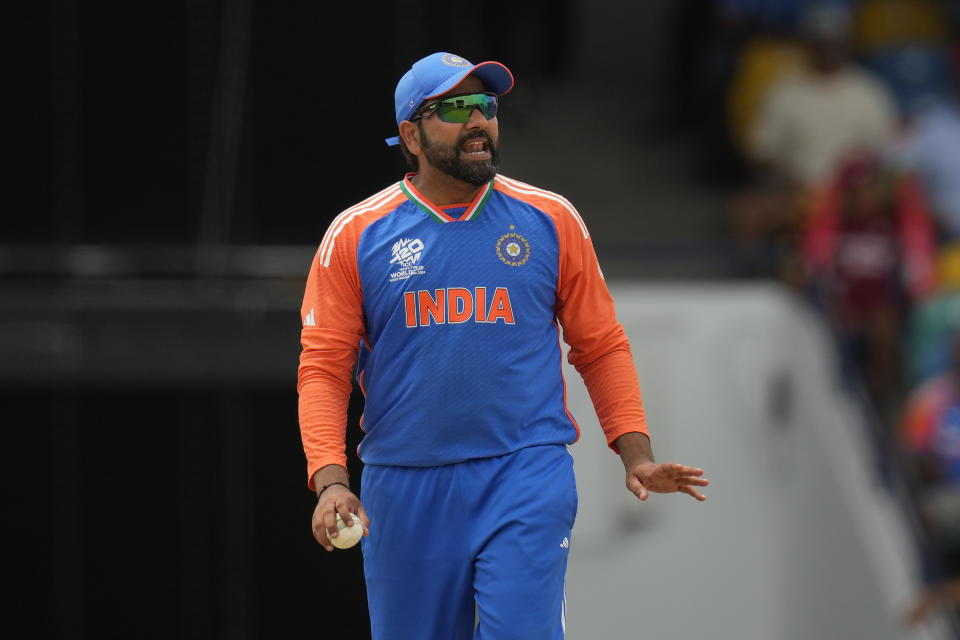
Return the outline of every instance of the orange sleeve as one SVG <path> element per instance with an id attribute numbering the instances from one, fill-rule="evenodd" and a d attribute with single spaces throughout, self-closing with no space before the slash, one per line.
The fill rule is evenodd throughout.
<path id="1" fill-rule="evenodd" d="M 609 446 L 616 452 L 614 440 L 625 433 L 634 432 L 648 434 L 639 383 L 628 340 L 616 316 L 613 301 L 605 284 L 587 228 L 573 207 L 566 204 L 553 216 L 558 229 L 560 257 L 558 292 L 556 312 L 564 333 L 564 339 L 571 347 L 568 360 L 582 376 Z"/>
<path id="2" fill-rule="evenodd" d="M 298 372 L 299 419 L 302 442 L 307 462 L 308 486 L 315 491 L 313 477 L 316 471 L 330 463 L 346 467 L 345 443 L 347 408 L 352 388 L 352 378 L 356 355 L 364 330 L 360 281 L 356 258 L 356 249 L 359 238 L 359 225 L 340 226 L 342 221 L 338 217 L 328 230 L 314 259 L 308 276 L 301 312 L 302 323 L 301 340 L 302 347 Z"/>

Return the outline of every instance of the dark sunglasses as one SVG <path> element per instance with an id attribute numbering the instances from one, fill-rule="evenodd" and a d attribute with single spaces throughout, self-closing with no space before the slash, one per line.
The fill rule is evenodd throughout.
<path id="1" fill-rule="evenodd" d="M 489 120 L 496 117 L 498 105 L 498 96 L 494 93 L 473 93 L 469 94 L 451 96 L 426 104 L 409 120 L 414 121 L 423 118 L 429 118 L 435 111 L 438 115 L 441 121 L 451 123 L 467 123 L 474 109 L 479 109 L 485 118 Z"/>

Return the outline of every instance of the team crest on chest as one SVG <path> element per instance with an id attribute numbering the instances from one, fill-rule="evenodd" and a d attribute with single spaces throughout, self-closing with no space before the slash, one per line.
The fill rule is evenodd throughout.
<path id="1" fill-rule="evenodd" d="M 509 266 L 516 267 L 525 264 L 529 258 L 530 254 L 530 243 L 519 233 L 513 230 L 515 226 L 511 225 L 511 231 L 502 235 L 499 239 L 496 245 L 496 252 L 500 260 Z"/>
<path id="2" fill-rule="evenodd" d="M 392 255 L 389 264 L 397 267 L 396 271 L 390 273 L 389 282 L 395 282 L 405 280 L 415 275 L 421 275 L 425 273 L 424 265 L 418 264 L 424 250 L 424 243 L 419 239 L 400 238 L 391 248 Z"/>

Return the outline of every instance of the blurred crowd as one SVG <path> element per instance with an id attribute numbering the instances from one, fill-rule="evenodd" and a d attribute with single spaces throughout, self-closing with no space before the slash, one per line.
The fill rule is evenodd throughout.
<path id="1" fill-rule="evenodd" d="M 698 97 L 706 109 L 712 104 L 725 121 L 705 119 L 698 133 L 704 152 L 703 176 L 731 185 L 727 213 L 741 275 L 774 276 L 810 294 L 837 327 L 850 372 L 858 372 L 884 429 L 882 434 L 902 461 L 920 514 L 945 572 L 960 576 L 960 25 L 958 3 L 934 0 L 860 0 L 808 1 L 715 0 L 715 36 L 704 48 Z"/>

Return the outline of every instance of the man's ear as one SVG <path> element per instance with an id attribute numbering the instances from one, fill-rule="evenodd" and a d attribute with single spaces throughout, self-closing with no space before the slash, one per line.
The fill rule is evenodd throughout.
<path id="1" fill-rule="evenodd" d="M 414 123 L 405 119 L 399 125 L 399 134 L 409 152 L 415 156 L 419 156 L 422 150 L 420 142 L 420 134 L 419 127 Z"/>

